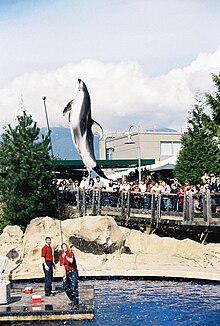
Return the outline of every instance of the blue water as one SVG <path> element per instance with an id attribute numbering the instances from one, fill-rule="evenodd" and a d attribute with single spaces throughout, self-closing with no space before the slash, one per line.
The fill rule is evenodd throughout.
<path id="1" fill-rule="evenodd" d="M 95 298 L 94 302 L 95 314 L 95 318 L 93 321 L 75 322 L 63 322 L 62 325 L 106 325 L 110 326 L 117 325 L 152 325 L 156 326 L 163 325 L 205 325 L 216 326 L 220 325 L 220 284 L 216 284 L 210 283 L 208 284 L 192 282 L 156 281 L 134 280 L 103 280 L 99 281 L 85 281 L 84 284 L 90 284 L 94 285 L 95 291 Z"/>
<path id="2" fill-rule="evenodd" d="M 70 321 L 44 324 L 47 325 L 76 325 L 89 326 L 98 325 L 102 326 L 125 325 L 151 325 L 155 326 L 170 325 L 189 325 L 220 326 L 220 284 L 191 282 L 179 282 L 163 280 L 159 281 L 135 280 L 89 280 L 81 282 L 85 285 L 93 285 L 95 290 L 94 308 L 95 318 L 91 321 Z"/>

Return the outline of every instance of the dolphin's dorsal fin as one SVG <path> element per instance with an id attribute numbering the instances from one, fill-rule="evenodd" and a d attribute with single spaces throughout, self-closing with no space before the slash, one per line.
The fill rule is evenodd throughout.
<path id="1" fill-rule="evenodd" d="M 73 100 L 71 100 L 66 106 L 63 111 L 63 115 L 64 117 L 66 113 L 72 109 L 72 104 Z"/>
<path id="2" fill-rule="evenodd" d="M 103 134 L 103 130 L 100 124 L 97 122 L 93 120 L 92 121 L 92 133 L 94 134 L 96 134 L 94 133 L 99 134 L 100 138 L 102 138 Z"/>

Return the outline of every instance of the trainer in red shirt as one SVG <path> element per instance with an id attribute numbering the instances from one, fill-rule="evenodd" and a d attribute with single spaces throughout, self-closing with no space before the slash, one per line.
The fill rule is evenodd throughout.
<path id="1" fill-rule="evenodd" d="M 52 290 L 53 271 L 53 268 L 55 268 L 55 265 L 53 261 L 52 251 L 51 244 L 51 239 L 50 237 L 46 237 L 45 240 L 45 244 L 42 249 L 41 252 L 42 261 L 44 274 L 45 274 L 45 287 L 44 285 L 45 291 L 45 296 L 48 296 L 53 295 Z"/>
<path id="2" fill-rule="evenodd" d="M 72 305 L 76 308 L 78 308 L 79 304 L 78 285 L 78 272 L 75 258 L 74 254 L 71 249 L 70 251 L 67 246 L 64 242 L 61 246 L 62 250 L 62 252 L 59 258 L 60 265 L 62 266 L 63 272 L 63 287 L 67 295 L 70 300 Z"/>
<path id="3" fill-rule="evenodd" d="M 41 255 L 42 259 L 44 256 L 45 261 L 49 261 L 52 262 L 53 260 L 52 253 L 52 249 L 50 245 L 51 244 L 45 244 L 41 251 Z"/>
<path id="4" fill-rule="evenodd" d="M 77 267 L 75 257 L 73 252 L 69 250 L 65 251 L 67 252 L 63 252 L 63 254 L 61 254 L 59 258 L 60 266 L 64 266 L 65 270 L 68 271 L 73 270 L 77 270 Z"/>

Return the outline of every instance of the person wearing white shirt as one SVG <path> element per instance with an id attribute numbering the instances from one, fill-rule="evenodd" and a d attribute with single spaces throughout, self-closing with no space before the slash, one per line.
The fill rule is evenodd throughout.
<path id="1" fill-rule="evenodd" d="M 83 189 L 87 189 L 88 185 L 88 181 L 86 177 L 84 176 L 83 176 L 81 181 L 80 184 L 80 188 Z"/>
<path id="2" fill-rule="evenodd" d="M 162 181 L 161 184 L 161 193 L 163 196 L 163 200 L 164 206 L 166 211 L 169 211 L 170 209 L 170 197 L 168 196 L 170 193 L 171 189 L 169 185 L 164 181 Z"/>

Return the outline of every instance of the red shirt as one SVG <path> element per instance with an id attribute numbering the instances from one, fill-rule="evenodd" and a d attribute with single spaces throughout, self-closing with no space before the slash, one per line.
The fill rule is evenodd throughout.
<path id="1" fill-rule="evenodd" d="M 45 261 L 53 261 L 52 253 L 52 249 L 51 246 L 49 246 L 45 244 L 41 251 L 41 257 L 44 257 L 45 259 Z"/>
<path id="2" fill-rule="evenodd" d="M 77 267 L 75 257 L 73 252 L 68 250 L 66 253 L 66 256 L 69 258 L 73 258 L 73 262 L 71 264 L 67 259 L 67 258 L 62 256 L 62 253 L 59 258 L 60 266 L 64 266 L 67 271 L 73 270 L 77 270 Z"/>

